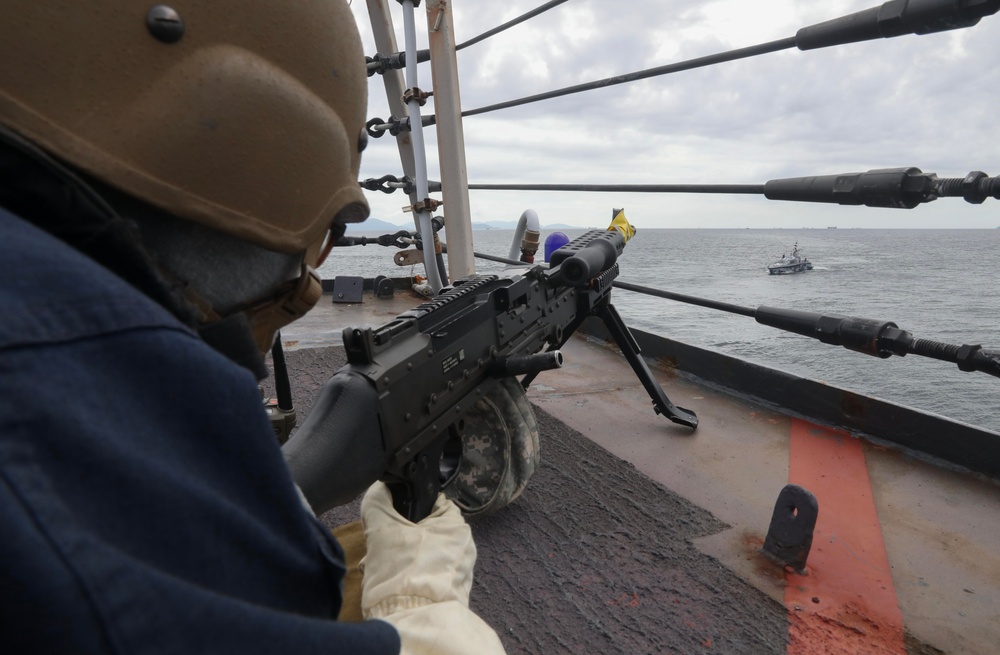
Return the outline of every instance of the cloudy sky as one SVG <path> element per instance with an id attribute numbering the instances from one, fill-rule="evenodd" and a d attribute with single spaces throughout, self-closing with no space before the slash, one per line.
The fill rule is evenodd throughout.
<path id="1" fill-rule="evenodd" d="M 793 49 L 465 118 L 464 120 L 469 183 L 691 184 L 759 184 L 771 179 L 911 166 L 946 177 L 961 177 L 973 169 L 1000 176 L 1000 17 L 986 17 L 974 28 L 924 36 L 906 36 L 805 52 Z M 472 109 L 586 82 L 794 36 L 798 29 L 879 4 L 870 0 L 571 0 L 458 54 L 463 109 Z M 612 207 L 623 207 L 637 227 L 751 227 L 994 228 L 1000 225 L 1000 201 L 990 199 L 978 207 L 950 197 L 908 211 L 771 201 L 756 196 L 471 191 L 473 221 L 515 220 L 525 208 L 537 210 L 542 222 L 592 226 L 605 222 Z M 544 4 L 544 0 L 453 0 L 455 27 L 459 44 Z M 395 145 L 387 137 L 371 142 L 362 165 L 361 178 L 402 174 Z M 369 192 L 374 217 L 402 225 L 411 222 L 400 210 L 406 199 L 399 191 L 391 196 Z M 371 77 L 369 117 L 389 117 L 381 77 Z M 364 0 L 352 2 L 368 56 L 376 53 Z M 440 180 L 433 128 L 427 131 L 429 177 Z M 424 3 L 417 9 L 418 46 L 427 47 Z M 389 0 L 402 49 L 402 8 Z M 429 63 L 420 66 L 420 87 L 431 88 Z"/>

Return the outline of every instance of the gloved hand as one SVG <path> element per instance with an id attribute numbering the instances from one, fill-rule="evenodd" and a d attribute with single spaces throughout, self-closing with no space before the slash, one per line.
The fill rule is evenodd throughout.
<path id="1" fill-rule="evenodd" d="M 366 492 L 361 505 L 361 516 L 367 544 L 367 553 L 361 563 L 363 574 L 361 610 L 366 619 L 383 619 L 394 625 L 400 633 L 403 653 L 474 653 L 478 654 L 504 653 L 503 647 L 494 631 L 468 608 L 476 550 L 469 527 L 455 504 L 440 493 L 430 515 L 415 525 L 394 510 L 389 488 L 378 481 Z"/>

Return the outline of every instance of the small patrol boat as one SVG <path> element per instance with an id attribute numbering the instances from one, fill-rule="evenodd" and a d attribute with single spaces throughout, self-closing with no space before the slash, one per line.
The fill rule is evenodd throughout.
<path id="1" fill-rule="evenodd" d="M 796 241 L 791 255 L 783 254 L 781 258 L 767 267 L 769 274 L 774 275 L 788 274 L 802 272 L 813 269 L 813 264 L 806 258 L 801 255 Z"/>

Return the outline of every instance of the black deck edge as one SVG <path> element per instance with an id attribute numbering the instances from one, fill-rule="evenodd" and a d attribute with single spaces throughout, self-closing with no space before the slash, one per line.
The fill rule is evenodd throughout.
<path id="1" fill-rule="evenodd" d="M 842 429 L 880 443 L 890 443 L 1000 480 L 1000 434 L 934 414 L 836 387 L 720 353 L 635 329 L 630 329 L 645 357 L 727 391 L 780 408 L 826 426 Z M 579 331 L 604 340 L 611 340 L 601 321 L 591 317 L 584 322 Z"/>

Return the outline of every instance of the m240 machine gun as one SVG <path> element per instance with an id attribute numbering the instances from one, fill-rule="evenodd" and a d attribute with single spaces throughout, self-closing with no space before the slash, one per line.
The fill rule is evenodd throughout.
<path id="1" fill-rule="evenodd" d="M 378 328 L 346 328 L 343 336 L 348 362 L 322 388 L 308 419 L 282 448 L 293 477 L 317 514 L 352 500 L 378 478 L 388 482 L 397 511 L 414 522 L 429 514 L 439 491 L 453 480 L 460 464 L 462 419 L 480 397 L 489 392 L 501 378 L 523 375 L 520 383 L 526 388 L 539 372 L 562 366 L 561 348 L 588 315 L 602 319 L 651 398 L 656 412 L 693 429 L 699 421 L 693 412 L 673 405 L 655 380 L 629 330 L 610 301 L 611 286 L 619 272 L 617 259 L 634 230 L 618 209 L 610 229 L 590 231 L 554 252 L 549 267 L 539 265 L 511 276 L 481 275 L 461 280 L 440 295 Z"/>

